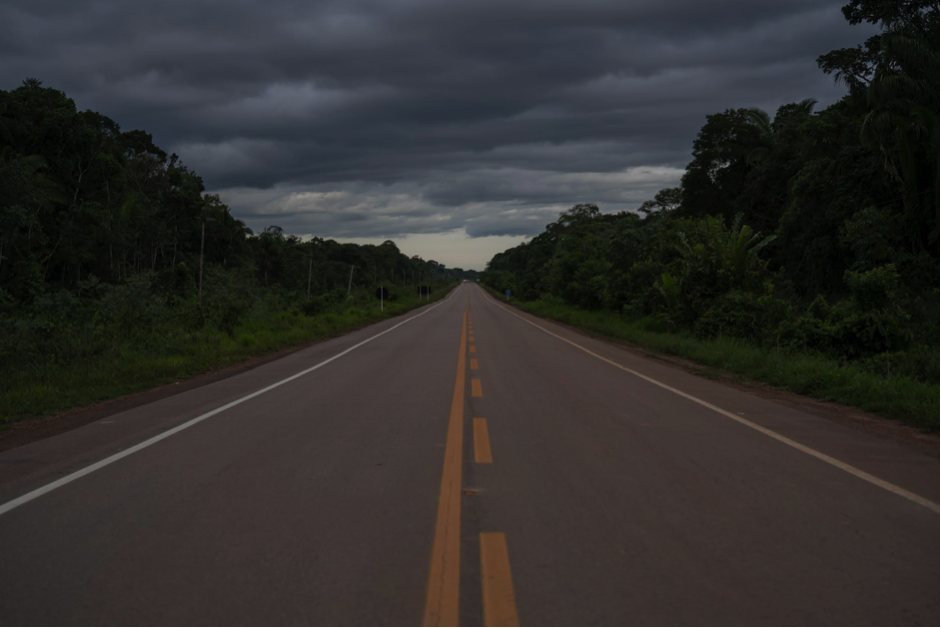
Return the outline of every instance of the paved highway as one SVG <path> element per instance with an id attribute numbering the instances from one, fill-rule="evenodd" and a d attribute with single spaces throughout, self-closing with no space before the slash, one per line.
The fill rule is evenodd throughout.
<path id="1" fill-rule="evenodd" d="M 447 300 L 314 346 L 236 376 L 118 414 L 63 434 L 0 454 L 0 624 L 19 624 L 658 625 L 662 624 L 933 625 L 939 624 L 939 461 L 931 457 L 797 409 L 704 379 L 506 307 L 472 284 L 463 284 Z"/>

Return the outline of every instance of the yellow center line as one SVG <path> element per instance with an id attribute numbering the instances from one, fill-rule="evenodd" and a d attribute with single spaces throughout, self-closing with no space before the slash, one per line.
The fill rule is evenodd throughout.
<path id="1" fill-rule="evenodd" d="M 499 532 L 481 532 L 480 537 L 480 558 L 484 620 L 484 626 L 519 626 L 519 621 L 505 535 Z"/>
<path id="2" fill-rule="evenodd" d="M 475 357 L 470 360 L 470 367 L 473 371 L 478 369 L 478 361 Z"/>
<path id="3" fill-rule="evenodd" d="M 471 345 L 469 349 L 470 349 L 470 353 L 475 354 L 476 352 L 476 347 L 475 345 Z"/>
<path id="4" fill-rule="evenodd" d="M 456 379 L 450 412 L 430 568 L 423 626 L 457 626 L 459 607 L 460 543 L 460 527 L 463 417 L 465 382 L 467 312 L 465 311 L 462 323 Z"/>
<path id="5" fill-rule="evenodd" d="M 475 378 L 471 380 L 472 388 L 472 397 L 482 397 L 482 391 L 480 379 Z"/>
<path id="6" fill-rule="evenodd" d="M 487 422 L 485 418 L 473 418 L 473 425 L 474 444 L 475 460 L 476 463 L 491 463 L 493 462 L 488 430 Z"/>

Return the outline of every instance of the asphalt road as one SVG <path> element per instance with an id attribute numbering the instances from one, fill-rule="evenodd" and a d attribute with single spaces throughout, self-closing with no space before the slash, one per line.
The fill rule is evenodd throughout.
<path id="1" fill-rule="evenodd" d="M 698 377 L 503 306 L 474 285 L 463 284 L 447 300 L 290 355 L 247 372 L 0 454 L 0 624 L 53 624 L 628 625 L 937 625 L 939 621 L 939 460 L 820 417 Z"/>

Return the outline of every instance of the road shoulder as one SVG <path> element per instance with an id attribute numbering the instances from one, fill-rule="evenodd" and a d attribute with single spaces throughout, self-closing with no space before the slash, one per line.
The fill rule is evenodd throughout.
<path id="1" fill-rule="evenodd" d="M 941 441 L 938 434 L 924 431 L 916 427 L 870 413 L 854 407 L 804 396 L 712 367 L 702 365 L 686 359 L 661 353 L 569 324 L 537 316 L 518 307 L 512 302 L 508 304 L 519 315 L 561 328 L 573 334 L 612 346 L 643 359 L 682 370 L 686 372 L 765 399 L 772 400 L 797 410 L 804 411 L 851 428 L 895 443 L 902 446 L 935 458 L 941 457 Z"/>

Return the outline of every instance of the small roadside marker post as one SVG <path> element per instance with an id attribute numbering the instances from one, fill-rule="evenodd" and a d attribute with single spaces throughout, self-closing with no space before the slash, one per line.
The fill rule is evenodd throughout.
<path id="1" fill-rule="evenodd" d="M 511 292 L 508 288 L 506 291 L 506 298 L 507 302 L 509 302 L 511 294 Z"/>

